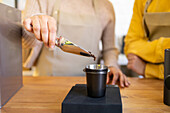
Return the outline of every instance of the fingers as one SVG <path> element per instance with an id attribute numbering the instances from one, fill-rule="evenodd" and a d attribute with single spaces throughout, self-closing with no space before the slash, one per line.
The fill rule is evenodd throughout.
<path id="1" fill-rule="evenodd" d="M 107 75 L 107 84 L 111 84 L 110 83 L 112 84 L 113 76 L 113 72 L 111 70 Z"/>
<path id="2" fill-rule="evenodd" d="M 56 36 L 56 23 L 54 19 L 52 18 L 51 17 L 48 21 L 49 37 L 49 46 L 52 48 L 54 48 L 55 44 Z"/>
<path id="3" fill-rule="evenodd" d="M 138 74 L 143 75 L 144 75 L 145 71 L 145 65 L 146 65 L 144 61 L 139 57 L 138 56 L 133 54 L 134 55 L 131 54 L 129 55 L 128 56 L 128 63 L 127 68 L 132 70 Z"/>
<path id="4" fill-rule="evenodd" d="M 127 87 L 131 84 L 130 83 L 127 78 L 126 75 L 122 74 L 120 77 L 120 85 L 122 88 Z"/>
<path id="5" fill-rule="evenodd" d="M 119 76 L 118 74 L 114 74 L 113 79 L 111 84 L 114 85 L 115 85 L 118 80 Z"/>
<path id="6" fill-rule="evenodd" d="M 47 20 L 48 20 L 45 16 L 41 16 L 40 19 L 40 28 L 41 26 L 40 30 L 42 38 L 42 40 L 47 47 L 48 45 L 48 29 Z"/>
<path id="7" fill-rule="evenodd" d="M 23 21 L 23 25 L 26 30 L 30 32 L 32 32 L 32 26 L 31 28 L 32 22 L 31 18 L 27 18 L 29 19 L 26 19 Z"/>
<path id="8" fill-rule="evenodd" d="M 38 40 L 43 40 L 41 39 L 40 28 L 40 24 L 39 19 L 36 15 L 34 20 L 33 18 L 33 31 L 35 35 Z"/>
<path id="9" fill-rule="evenodd" d="M 49 47 L 54 48 L 55 44 L 56 36 L 56 22 L 54 18 L 46 15 L 36 15 L 38 16 L 33 16 L 29 18 L 24 20 L 23 23 L 23 25 L 27 31 L 32 32 L 33 32 L 35 36 L 38 40 L 43 41 L 45 45 Z"/>
<path id="10" fill-rule="evenodd" d="M 130 83 L 127 78 L 126 75 L 124 75 L 125 83 L 124 83 L 127 88 L 130 84 Z"/>
<path id="11" fill-rule="evenodd" d="M 122 88 L 125 87 L 124 82 L 125 84 L 125 79 L 123 75 L 120 75 L 120 85 Z"/>
<path id="12" fill-rule="evenodd" d="M 117 68 L 112 67 L 108 68 L 110 69 L 110 71 L 107 76 L 107 82 L 108 84 L 111 80 L 111 84 L 114 85 L 115 85 L 118 80 L 119 80 L 120 85 L 123 89 L 123 87 L 127 87 L 131 84 L 130 83 L 127 78 L 125 74 L 123 74 L 121 70 Z M 110 76 L 113 76 L 113 79 L 110 80 Z"/>

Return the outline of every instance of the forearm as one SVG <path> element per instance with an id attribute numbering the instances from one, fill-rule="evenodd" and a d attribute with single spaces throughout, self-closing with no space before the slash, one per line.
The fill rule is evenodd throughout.
<path id="1" fill-rule="evenodd" d="M 126 41 L 124 42 L 128 44 L 125 44 L 125 50 L 126 55 L 129 55 L 127 54 L 132 53 L 138 56 L 144 60 L 151 63 L 160 63 L 164 62 L 164 50 L 168 48 L 170 48 L 170 39 L 166 38 L 160 38 L 160 39 L 149 42 L 149 41 L 143 39 L 135 40 L 137 41 L 132 41 L 128 43 L 127 39 L 131 37 L 127 37 Z"/>

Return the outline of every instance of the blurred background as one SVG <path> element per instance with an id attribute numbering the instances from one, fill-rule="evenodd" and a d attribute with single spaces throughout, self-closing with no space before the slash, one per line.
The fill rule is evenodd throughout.
<path id="1" fill-rule="evenodd" d="M 133 11 L 133 8 L 134 0 L 109 0 L 113 5 L 115 11 L 116 17 L 116 46 L 119 50 L 121 54 L 119 56 L 118 64 L 120 65 L 123 72 L 128 76 L 138 76 L 137 74 L 126 68 L 127 62 L 128 62 L 123 50 L 124 44 L 124 38 L 126 35 L 127 34 L 131 19 Z M 0 0 L 0 2 L 10 6 L 13 7 L 17 8 L 22 11 L 23 11 L 25 6 L 26 0 Z M 33 68 L 29 70 L 25 70 L 23 73 L 23 75 L 32 75 L 35 69 L 35 67 L 33 67 Z"/>

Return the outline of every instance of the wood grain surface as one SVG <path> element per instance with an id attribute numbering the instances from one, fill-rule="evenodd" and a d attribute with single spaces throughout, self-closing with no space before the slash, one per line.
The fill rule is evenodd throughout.
<path id="1" fill-rule="evenodd" d="M 61 104 L 63 100 L 69 91 L 72 86 L 76 84 L 84 84 L 86 80 L 85 77 L 23 77 L 24 81 L 24 85 L 11 99 L 0 111 L 0 113 L 61 113 Z M 128 78 L 131 82 L 131 86 L 129 88 L 121 89 L 122 100 L 123 106 L 123 113 L 170 113 L 170 106 L 167 106 L 163 104 L 163 82 L 162 80 L 150 79 Z"/>

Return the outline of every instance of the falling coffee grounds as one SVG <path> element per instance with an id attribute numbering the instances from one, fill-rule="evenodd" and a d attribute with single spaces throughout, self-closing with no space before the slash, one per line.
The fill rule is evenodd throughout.
<path id="1" fill-rule="evenodd" d="M 80 52 L 80 55 L 89 57 L 93 57 L 95 62 L 96 58 L 93 54 L 92 55 L 90 51 L 88 51 L 88 54 L 83 52 Z"/>
<path id="2" fill-rule="evenodd" d="M 93 56 L 95 62 L 96 59 L 95 55 L 93 55 L 89 50 L 89 52 L 92 58 Z"/>

